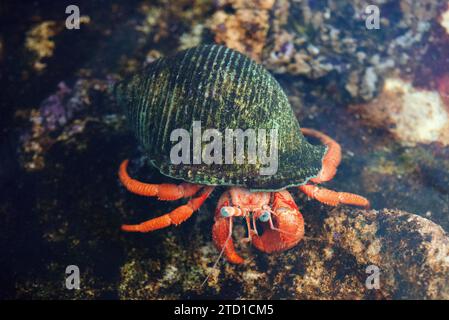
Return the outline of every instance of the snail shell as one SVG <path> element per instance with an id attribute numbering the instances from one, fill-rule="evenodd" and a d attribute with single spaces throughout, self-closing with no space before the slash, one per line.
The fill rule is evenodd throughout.
<path id="1" fill-rule="evenodd" d="M 197 184 L 241 186 L 254 190 L 272 191 L 303 184 L 319 173 L 326 147 L 310 145 L 301 133 L 300 127 L 284 92 L 279 84 L 267 70 L 241 53 L 220 45 L 202 45 L 179 52 L 175 55 L 158 59 L 149 65 L 141 72 L 116 84 L 113 89 L 119 104 L 126 114 L 130 125 L 151 163 L 165 175 Z M 202 130 L 216 128 L 224 137 L 225 129 L 266 129 L 267 134 L 273 129 L 277 129 L 277 155 L 278 167 L 274 174 L 263 175 L 260 170 L 264 165 L 259 159 L 253 164 L 245 156 L 243 164 L 227 163 L 173 164 L 170 158 L 171 149 L 175 143 L 170 140 L 171 132 L 176 129 L 185 129 L 193 136 L 194 121 L 200 121 Z M 201 152 L 205 151 L 207 141 L 201 143 Z M 193 155 L 193 142 L 190 146 Z"/>

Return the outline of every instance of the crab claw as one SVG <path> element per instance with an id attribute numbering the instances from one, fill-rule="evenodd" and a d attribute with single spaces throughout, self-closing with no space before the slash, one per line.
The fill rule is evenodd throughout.
<path id="1" fill-rule="evenodd" d="M 219 218 L 215 221 L 212 232 L 214 242 L 218 250 L 223 251 L 228 261 L 232 263 L 239 264 L 243 263 L 244 259 L 237 254 L 234 247 L 232 236 L 232 217 L 228 218 Z"/>
<path id="2" fill-rule="evenodd" d="M 255 247 L 264 252 L 269 253 L 286 250 L 291 248 L 301 241 L 304 236 L 304 221 L 302 216 L 288 191 L 285 190 L 274 194 L 273 209 L 268 219 L 265 213 L 258 218 L 263 224 L 263 234 L 259 236 L 253 229 L 251 232 L 252 240 Z"/>
<path id="3" fill-rule="evenodd" d="M 232 232 L 233 216 L 239 213 L 237 209 L 230 206 L 231 200 L 229 192 L 225 192 L 219 199 L 215 213 L 215 222 L 213 226 L 212 233 L 214 243 L 218 250 L 224 254 L 229 262 L 237 264 L 241 264 L 245 260 L 236 253 L 232 237 Z"/>

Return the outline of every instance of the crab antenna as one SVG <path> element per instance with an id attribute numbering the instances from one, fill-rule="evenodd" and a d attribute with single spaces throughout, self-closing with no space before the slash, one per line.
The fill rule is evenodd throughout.
<path id="1" fill-rule="evenodd" d="M 213 266 L 212 269 L 215 269 L 217 266 L 223 254 L 227 244 L 232 235 L 232 229 L 233 225 L 232 221 L 232 217 L 233 216 L 229 217 L 230 221 L 230 225 L 229 227 L 230 231 L 228 236 L 227 239 L 226 239 L 222 249 L 221 249 L 220 253 Z M 209 272 L 207 276 L 200 286 L 201 289 L 209 279 L 212 272 Z"/>
<path id="2" fill-rule="evenodd" d="M 257 228 L 255 215 L 253 213 L 252 219 L 253 227 L 254 231 L 257 236 L 259 235 Z"/>

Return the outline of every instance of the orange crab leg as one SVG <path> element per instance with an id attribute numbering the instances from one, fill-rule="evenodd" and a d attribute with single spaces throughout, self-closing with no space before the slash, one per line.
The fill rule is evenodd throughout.
<path id="1" fill-rule="evenodd" d="M 261 236 L 252 231 L 252 240 L 255 247 L 264 252 L 269 253 L 286 250 L 291 248 L 301 241 L 304 236 L 304 220 L 289 192 L 285 190 L 274 193 L 272 216 L 269 221 L 269 223 L 264 223 L 264 230 Z"/>
<path id="2" fill-rule="evenodd" d="M 126 231 L 135 232 L 149 232 L 163 228 L 167 227 L 173 224 L 178 225 L 188 219 L 204 202 L 208 197 L 212 191 L 213 191 L 214 187 L 205 187 L 202 193 L 197 197 L 190 199 L 188 203 L 177 208 L 169 213 L 156 218 L 154 218 L 140 224 L 134 225 L 122 225 L 122 230 Z"/>
<path id="3" fill-rule="evenodd" d="M 325 204 L 332 206 L 336 206 L 340 204 L 345 204 L 359 206 L 368 208 L 370 205 L 369 201 L 365 198 L 359 195 L 350 193 L 342 192 L 338 192 L 324 188 L 319 187 L 314 185 L 304 185 L 299 187 L 299 189 L 311 198 L 315 199 Z"/>
<path id="4" fill-rule="evenodd" d="M 301 128 L 302 133 L 308 136 L 314 137 L 320 140 L 324 144 L 328 147 L 326 154 L 323 159 L 322 164 L 322 168 L 318 176 L 309 180 L 315 183 L 319 183 L 331 180 L 336 174 L 337 168 L 341 161 L 341 148 L 339 144 L 334 140 L 325 134 L 319 131 L 313 129 L 305 128 Z"/>
<path id="5" fill-rule="evenodd" d="M 202 186 L 188 183 L 183 183 L 179 185 L 173 184 L 156 184 L 144 183 L 136 180 L 130 177 L 127 172 L 127 167 L 129 160 L 127 159 L 122 162 L 119 169 L 119 178 L 120 180 L 127 190 L 135 194 L 143 196 L 151 196 L 158 197 L 159 200 L 175 200 L 192 196 L 202 188 Z"/>
<path id="6" fill-rule="evenodd" d="M 226 257 L 229 262 L 237 264 L 240 264 L 244 262 L 244 259 L 237 254 L 233 243 L 232 234 L 233 217 L 223 217 L 221 214 L 221 208 L 225 206 L 229 206 L 231 202 L 229 192 L 225 192 L 220 198 L 218 202 L 215 214 L 215 222 L 213 226 L 212 234 L 214 243 L 218 250 L 222 250 Z"/>

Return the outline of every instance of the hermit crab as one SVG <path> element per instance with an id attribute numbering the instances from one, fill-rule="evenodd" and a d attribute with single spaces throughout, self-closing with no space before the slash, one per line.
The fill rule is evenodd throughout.
<path id="1" fill-rule="evenodd" d="M 136 225 L 123 225 L 122 230 L 133 232 L 148 232 L 180 224 L 190 217 L 205 201 L 216 187 L 228 187 L 218 200 L 212 234 L 215 245 L 226 257 L 229 262 L 240 264 L 245 261 L 235 252 L 232 236 L 233 222 L 238 216 L 245 219 L 248 232 L 247 240 L 260 250 L 268 253 L 286 250 L 298 244 L 304 236 L 304 219 L 287 188 L 297 188 L 308 196 L 328 205 L 346 204 L 366 207 L 370 204 L 364 197 L 354 194 L 329 190 L 316 185 L 333 178 L 341 159 L 341 150 L 339 144 L 325 134 L 312 129 L 301 128 L 280 85 L 264 68 L 241 53 L 220 45 L 201 45 L 155 61 L 139 73 L 114 85 L 113 91 L 150 163 L 163 174 L 180 182 L 171 184 L 155 184 L 138 181 L 130 177 L 127 171 L 128 160 L 123 161 L 119 169 L 119 177 L 126 189 L 133 193 L 168 201 L 184 198 L 190 198 L 187 203 L 168 213 Z M 276 140 L 257 139 L 256 148 L 264 143 L 277 153 L 277 167 L 270 174 L 261 174 L 265 163 L 258 157 L 250 157 L 249 152 L 241 154 L 237 149 L 226 154 L 228 162 L 214 156 L 214 161 L 201 161 L 201 156 L 211 151 L 212 139 L 202 138 L 196 142 L 184 144 L 190 153 L 183 156 L 184 162 L 173 161 L 173 132 L 180 129 L 182 133 L 194 135 L 198 123 L 204 128 L 211 128 L 221 137 L 238 130 L 245 133 L 250 129 L 265 130 L 261 138 L 269 131 L 276 130 Z M 306 141 L 303 135 L 319 138 L 323 145 L 314 146 Z M 223 153 L 216 145 L 213 151 Z M 240 156 L 240 161 L 234 161 Z"/>

